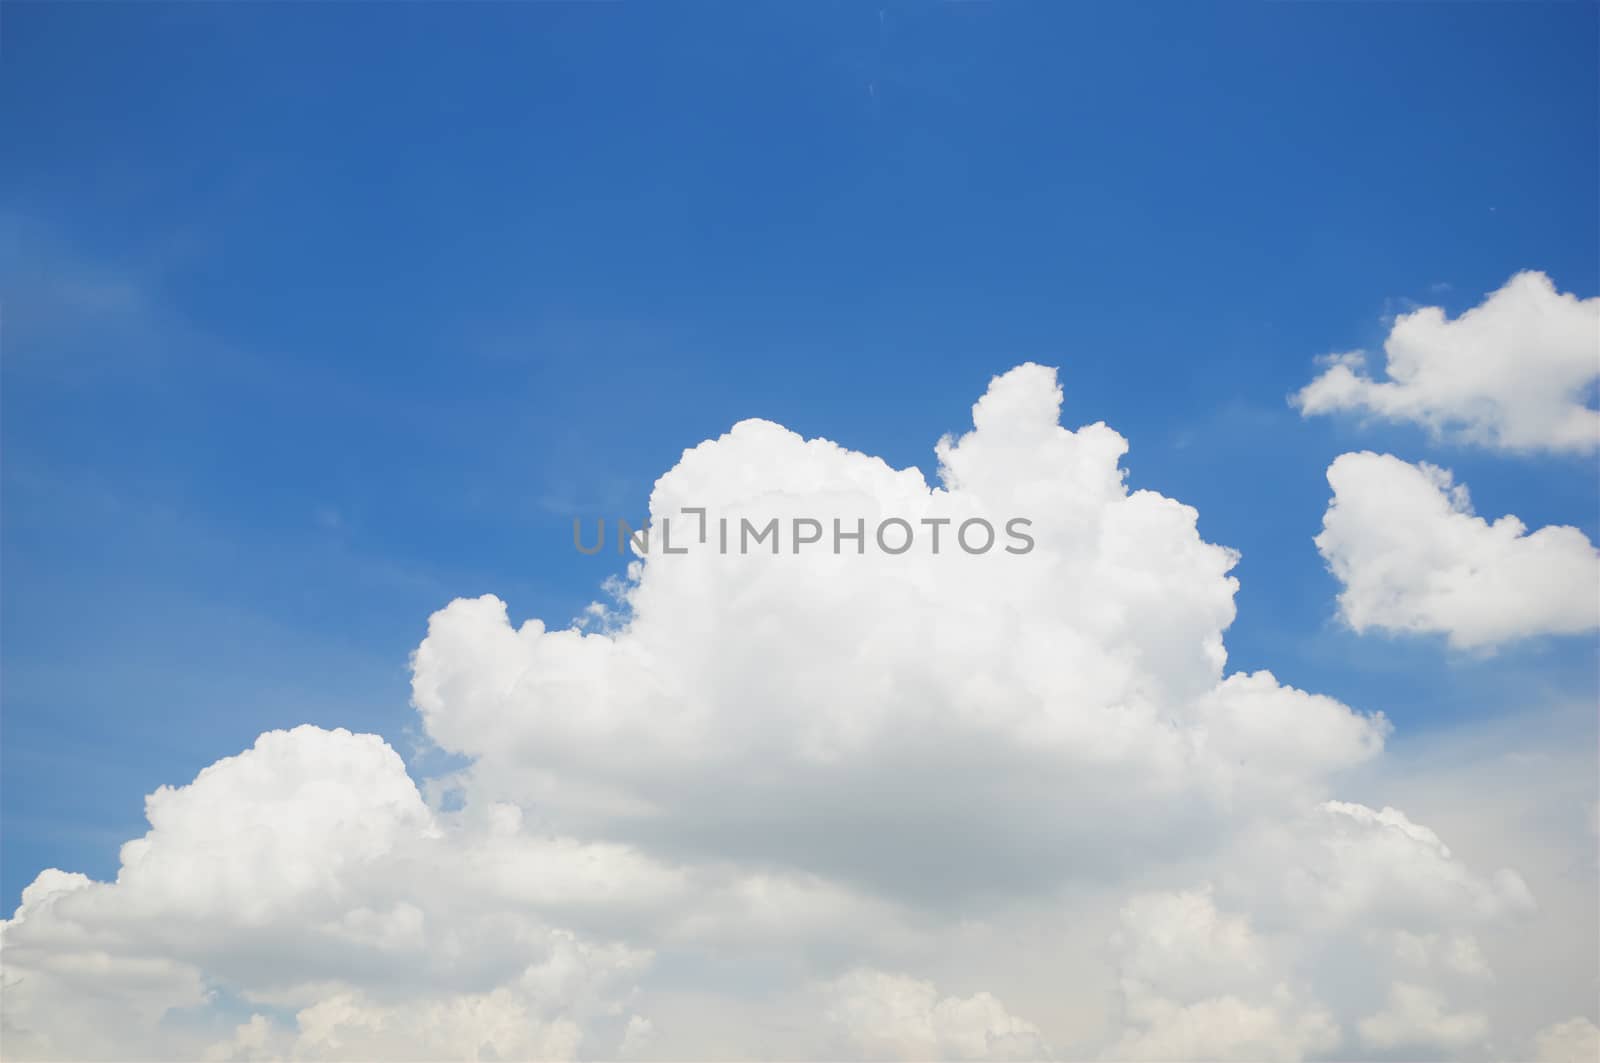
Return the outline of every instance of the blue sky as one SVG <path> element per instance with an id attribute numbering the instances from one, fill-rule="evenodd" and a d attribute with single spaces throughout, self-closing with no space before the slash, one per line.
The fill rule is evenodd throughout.
<path id="1" fill-rule="evenodd" d="M 1421 430 L 1299 416 L 1285 403 L 1324 352 L 1381 345 L 1387 317 L 1418 302 L 1465 310 L 1521 268 L 1541 269 L 1578 296 L 1597 295 L 1597 9 L 1593 4 L 1310 4 L 1202 7 L 531 4 L 155 5 L 12 4 L 3 13 L 6 165 L 0 179 L 0 250 L 4 271 L 3 897 L 6 910 L 41 866 L 114 874 L 117 844 L 142 832 L 141 796 L 248 745 L 261 730 L 307 722 L 375 731 L 412 750 L 406 663 L 430 612 L 459 595 L 500 594 L 517 617 L 576 615 L 613 566 L 570 550 L 571 517 L 643 514 L 650 485 L 686 448 L 754 415 L 931 472 L 934 440 L 963 427 L 988 378 L 1028 358 L 1061 367 L 1068 424 L 1105 420 L 1131 440 L 1130 480 L 1198 507 L 1203 535 L 1243 551 L 1231 662 L 1393 717 L 1404 738 L 1531 699 L 1592 694 L 1597 655 L 1591 638 L 1537 640 L 1474 657 L 1438 639 L 1349 635 L 1333 621 L 1334 584 L 1312 544 L 1329 494 L 1322 473 L 1336 453 L 1369 447 L 1452 467 L 1484 514 L 1575 525 L 1600 539 L 1600 496 L 1590 458 L 1515 459 L 1430 441 Z"/>

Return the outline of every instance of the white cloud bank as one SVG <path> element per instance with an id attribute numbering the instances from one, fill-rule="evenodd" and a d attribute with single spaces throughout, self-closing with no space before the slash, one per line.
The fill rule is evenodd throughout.
<path id="1" fill-rule="evenodd" d="M 1326 473 L 1334 493 L 1315 544 L 1344 588 L 1338 597 L 1341 616 L 1358 632 L 1374 627 L 1392 631 L 1446 633 L 1452 645 L 1474 649 L 1540 634 L 1574 634 L 1600 628 L 1600 554 L 1578 528 L 1554 525 L 1530 532 L 1516 516 L 1505 515 L 1491 523 L 1474 515 L 1466 486 L 1454 484 L 1450 472 L 1427 464 L 1413 465 L 1392 456 L 1365 452 L 1340 455 Z"/>
<path id="2" fill-rule="evenodd" d="M 1440 307 L 1426 307 L 1398 316 L 1384 344 L 1386 380 L 1369 377 L 1363 352 L 1332 356 L 1325 371 L 1291 398 L 1305 416 L 1351 410 L 1426 426 L 1438 435 L 1509 452 L 1592 453 L 1600 444 L 1600 412 L 1588 405 L 1600 368 L 1600 297 L 1584 299 L 1558 291 L 1550 278 L 1538 271 L 1520 272 L 1478 306 L 1451 320 Z"/>
<path id="3" fill-rule="evenodd" d="M 306 727 L 262 735 L 253 748 L 149 799 L 150 832 L 125 846 L 115 882 L 45 870 L 2 929 L 6 1058 L 416 1059 L 649 1058 L 962 1058 L 1293 1059 L 1388 1050 L 1488 1059 L 1500 1044 L 1567 1043 L 1570 1000 L 1489 1016 L 1497 963 L 1519 963 L 1520 928 L 1550 918 L 1581 938 L 1593 923 L 1540 905 L 1541 888 L 1488 854 L 1470 863 L 1400 810 L 1337 799 L 1342 776 L 1380 771 L 1389 723 L 1257 672 L 1227 674 L 1223 632 L 1234 616 L 1234 554 L 1199 538 L 1194 509 L 1123 483 L 1124 439 L 1102 424 L 1064 431 L 1054 371 L 1028 364 L 996 379 L 974 410 L 974 431 L 938 444 L 942 487 L 877 459 L 754 420 L 691 450 L 655 485 L 653 519 L 704 506 L 715 517 L 1031 519 L 1038 548 L 1024 555 L 962 553 L 725 555 L 707 547 L 638 561 L 599 632 L 512 625 L 499 599 L 458 600 L 434 615 L 414 659 L 414 700 L 429 737 L 468 766 L 421 789 L 379 738 Z M 1538 959 L 1553 985 L 1594 977 L 1592 950 Z"/>

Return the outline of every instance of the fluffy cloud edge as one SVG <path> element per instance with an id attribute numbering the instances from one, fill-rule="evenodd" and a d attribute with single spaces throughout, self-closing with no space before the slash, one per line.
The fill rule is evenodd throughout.
<path id="1" fill-rule="evenodd" d="M 1600 370 L 1600 296 L 1586 299 L 1560 292 L 1547 274 L 1525 270 L 1453 320 L 1441 308 L 1429 305 L 1398 316 L 1384 342 L 1385 374 L 1379 379 L 1368 374 L 1365 352 L 1355 351 L 1327 357 L 1325 371 L 1290 397 L 1291 404 L 1305 416 L 1355 411 L 1392 421 L 1422 425 L 1437 437 L 1516 454 L 1593 454 L 1600 445 L 1600 412 L 1585 403 Z"/>
<path id="2" fill-rule="evenodd" d="M 1456 483 L 1450 471 L 1425 463 L 1411 464 L 1391 455 L 1363 451 L 1339 455 L 1328 468 L 1326 477 L 1333 492 L 1315 545 L 1342 586 L 1338 598 L 1339 616 L 1358 633 L 1374 628 L 1391 632 L 1445 634 L 1452 646 L 1479 650 L 1534 636 L 1582 634 L 1600 628 L 1600 554 L 1578 528 L 1554 525 L 1530 531 L 1517 517 L 1508 514 L 1491 522 L 1475 514 L 1466 485 Z"/>

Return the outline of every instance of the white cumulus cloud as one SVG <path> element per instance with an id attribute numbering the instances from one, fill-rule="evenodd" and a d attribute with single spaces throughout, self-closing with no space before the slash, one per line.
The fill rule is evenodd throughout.
<path id="1" fill-rule="evenodd" d="M 1349 799 L 1350 779 L 1382 773 L 1389 721 L 1257 671 L 1229 672 L 1223 634 L 1234 617 L 1234 552 L 1201 539 L 1193 508 L 1126 483 L 1124 438 L 1103 424 L 1063 429 L 1055 371 L 1027 364 L 995 380 L 973 411 L 974 429 L 938 443 L 939 480 L 758 420 L 688 450 L 654 487 L 649 515 L 686 553 L 631 555 L 615 602 L 575 629 L 514 620 L 495 596 L 456 600 L 434 614 L 413 661 L 413 698 L 427 737 L 464 766 L 418 784 L 382 739 L 309 727 L 262 735 L 253 747 L 149 798 L 149 833 L 127 844 L 113 882 L 46 869 L 2 926 L 7 1058 L 1001 1058 L 1284 1059 L 1353 1054 L 1389 1040 L 1478 1051 L 1461 1032 L 1484 1011 L 1500 962 L 1528 969 L 1514 930 L 1546 915 L 1540 892 L 1490 846 L 1470 861 L 1395 806 Z M 744 520 L 941 527 L 903 553 L 831 548 L 721 553 L 717 522 Z M 966 521 L 1029 518 L 1034 550 L 970 554 L 950 537 Z M 1574 1009 L 1545 1014 L 1538 999 L 1494 1020 L 1519 1045 Z M 1564 983 L 1581 972 L 1570 957 L 1544 976 Z M 710 525 L 703 543 L 684 512 L 703 509 Z"/>
<path id="2" fill-rule="evenodd" d="M 1316 545 L 1343 587 L 1338 599 L 1341 615 L 1357 632 L 1373 627 L 1392 631 L 1445 633 L 1454 646 L 1481 647 L 1535 635 L 1580 633 L 1600 626 L 1600 555 L 1581 530 L 1555 525 L 1530 532 L 1519 519 L 1508 514 L 1490 522 L 1474 514 L 1466 486 L 1455 484 L 1450 472 L 1427 464 L 1411 464 L 1389 455 L 1362 452 L 1339 455 L 1326 472 L 1333 494 Z"/>
<path id="3" fill-rule="evenodd" d="M 1440 307 L 1424 307 L 1397 317 L 1384 344 L 1384 378 L 1371 377 L 1362 351 L 1329 357 L 1326 370 L 1291 398 L 1304 415 L 1357 410 L 1387 419 L 1422 424 L 1438 435 L 1509 452 L 1592 453 L 1600 443 L 1600 412 L 1587 403 L 1600 370 L 1600 297 L 1584 299 L 1558 291 L 1549 277 L 1535 270 L 1518 273 L 1476 307 L 1451 320 Z"/>
<path id="4" fill-rule="evenodd" d="M 1384 1009 L 1359 1021 L 1361 1037 L 1367 1044 L 1382 1049 L 1401 1047 L 1439 1048 L 1457 1050 L 1483 1041 L 1488 1032 L 1488 1021 L 1483 1015 L 1473 1012 L 1452 1013 L 1448 1011 L 1441 995 L 1428 989 L 1407 983 L 1398 983 L 1391 988 L 1389 999 Z"/>

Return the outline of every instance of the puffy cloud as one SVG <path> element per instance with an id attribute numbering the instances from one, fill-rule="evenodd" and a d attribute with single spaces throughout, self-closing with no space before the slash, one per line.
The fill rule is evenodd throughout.
<path id="1" fill-rule="evenodd" d="M 654 1036 L 654 1025 L 650 1020 L 638 1015 L 632 1015 L 625 1027 L 623 1037 L 618 1049 L 619 1058 L 626 1059 L 642 1057 L 647 1055 Z"/>
<path id="2" fill-rule="evenodd" d="M 650 519 L 687 553 L 647 555 L 620 593 L 620 626 L 610 631 L 549 630 L 535 619 L 514 627 L 498 598 L 457 601 L 434 616 L 415 658 L 414 697 L 430 735 L 444 748 L 471 758 L 471 787 L 509 802 L 534 802 L 564 831 L 628 841 L 677 858 L 714 854 L 812 869 L 873 890 L 938 891 L 950 902 L 971 891 L 1035 888 L 1073 866 L 1080 875 L 1199 840 L 1222 821 L 1218 810 L 1317 796 L 1330 776 L 1379 752 L 1387 722 L 1282 685 L 1269 673 L 1226 676 L 1222 633 L 1233 617 L 1235 553 L 1199 538 L 1195 510 L 1149 491 L 1128 491 L 1119 462 L 1127 442 L 1101 423 L 1070 432 L 1056 424 L 1061 394 L 1052 371 L 1030 364 L 998 379 L 974 410 L 974 431 L 938 444 L 942 487 L 871 457 L 755 420 L 690 450 L 654 487 Z M 723 554 L 719 526 L 772 520 L 870 528 L 891 517 L 944 530 L 942 543 L 920 534 L 907 552 L 892 557 L 829 549 Z M 962 522 L 982 518 L 998 528 L 1017 517 L 1031 520 L 1032 552 L 970 555 L 951 544 Z M 703 544 L 688 512 L 704 510 L 709 527 Z M 1045 806 L 1074 808 L 1072 816 L 1038 816 Z"/>
<path id="3" fill-rule="evenodd" d="M 1420 926 L 1458 924 L 1529 911 L 1536 903 L 1519 874 L 1505 867 L 1486 880 L 1470 872 L 1432 830 L 1411 821 L 1404 813 L 1389 807 L 1378 810 L 1355 803 L 1332 801 L 1322 804 L 1318 834 L 1303 833 L 1298 841 L 1302 845 L 1314 836 L 1313 853 L 1297 858 L 1285 852 L 1281 864 L 1289 870 L 1294 896 L 1327 919 L 1358 925 Z"/>
<path id="4" fill-rule="evenodd" d="M 1478 306 L 1451 320 L 1440 307 L 1424 307 L 1397 317 L 1384 344 L 1386 380 L 1368 376 L 1364 354 L 1356 352 L 1330 357 L 1325 371 L 1291 398 L 1304 415 L 1350 410 L 1425 425 L 1438 435 L 1511 452 L 1592 453 L 1600 443 L 1600 414 L 1585 401 L 1600 371 L 1600 297 L 1584 299 L 1559 291 L 1543 272 L 1520 272 Z"/>
<path id="5" fill-rule="evenodd" d="M 1535 1031 L 1557 1019 L 1582 1015 L 1593 1021 L 1600 988 L 1600 880 L 1596 867 L 1596 840 L 1591 823 L 1600 722 L 1592 696 L 1566 703 L 1451 724 L 1420 735 L 1404 732 L 1369 775 L 1349 784 L 1350 795 L 1372 807 L 1399 806 L 1449 844 L 1452 860 L 1477 869 L 1513 866 L 1537 905 L 1508 907 L 1516 891 L 1479 910 L 1504 914 L 1465 920 L 1458 911 L 1430 926 L 1415 917 L 1404 922 L 1412 943 L 1394 930 L 1368 929 L 1373 947 L 1388 945 L 1393 953 L 1381 991 L 1360 1010 L 1363 1017 L 1385 1009 L 1389 984 L 1408 981 L 1445 994 L 1448 1013 L 1475 1012 L 1488 1017 L 1492 1044 L 1488 1049 L 1434 1050 L 1451 1058 L 1531 1059 Z M 1399 1049 L 1389 1055 L 1417 1059 L 1422 1049 Z"/>
<path id="6" fill-rule="evenodd" d="M 849 972 L 826 986 L 825 1018 L 841 1035 L 852 1058 L 923 1060 L 932 1059 L 1044 1059 L 1050 1055 L 1037 1027 L 1008 1013 L 999 1001 L 986 991 L 964 998 L 940 995 L 933 984 L 904 976 L 863 969 Z"/>
<path id="7" fill-rule="evenodd" d="M 1576 1017 L 1562 1022 L 1553 1024 L 1539 1031 L 1534 1040 L 1534 1058 L 1537 1063 L 1590 1063 L 1600 1057 L 1600 1028 L 1584 1017 Z"/>
<path id="8" fill-rule="evenodd" d="M 1124 907 L 1114 944 L 1120 951 L 1120 989 L 1125 1015 L 1125 1032 L 1109 1053 L 1115 1058 L 1138 1060 L 1201 1059 L 1294 1060 L 1335 1047 L 1340 1035 L 1332 1015 L 1289 985 L 1280 946 L 1262 939 L 1243 916 L 1218 912 L 1210 888 L 1137 897 Z"/>
<path id="9" fill-rule="evenodd" d="M 1125 1031 L 1109 1054 L 1123 1059 L 1296 1059 L 1332 1052 L 1367 1001 L 1340 986 L 1347 972 L 1360 971 L 1369 979 L 1409 964 L 1478 978 L 1490 975 L 1470 928 L 1526 915 L 1534 905 L 1526 884 L 1510 869 L 1485 878 L 1467 869 L 1434 834 L 1395 810 L 1342 802 L 1327 802 L 1295 819 L 1263 826 L 1215 863 L 1216 881 L 1197 888 L 1136 896 L 1125 905 L 1114 938 Z M 1409 985 L 1395 990 L 1402 1008 L 1360 1018 L 1359 1029 L 1371 1044 L 1440 1043 L 1441 1032 L 1459 1031 L 1466 1020 L 1422 1008 Z M 1434 1019 L 1425 1037 L 1406 1022 Z M 1443 996 L 1429 992 L 1426 1000 L 1442 1007 Z"/>
<path id="10" fill-rule="evenodd" d="M 1404 632 L 1444 632 L 1456 647 L 1481 647 L 1534 635 L 1579 633 L 1600 626 L 1600 554 L 1579 529 L 1554 525 L 1531 532 L 1515 516 L 1505 515 L 1491 523 L 1474 515 L 1466 486 L 1454 484 L 1450 472 L 1425 464 L 1414 465 L 1388 455 L 1361 452 L 1339 455 L 1326 472 L 1334 493 L 1315 544 L 1344 588 L 1338 597 L 1342 617 L 1358 632 L 1373 627 Z"/>
<path id="11" fill-rule="evenodd" d="M 755 420 L 687 451 L 651 494 L 652 536 L 686 552 L 633 554 L 614 601 L 571 630 L 518 623 L 496 597 L 456 600 L 434 615 L 413 660 L 413 698 L 428 738 L 465 765 L 420 787 L 380 738 L 305 727 L 262 735 L 253 748 L 149 799 L 150 832 L 125 846 L 115 882 L 43 871 L 3 929 L 7 1056 L 112 1058 L 979 1057 L 1303 1058 L 1459 1024 L 1480 1011 L 1500 956 L 1485 935 L 1539 915 L 1529 885 L 1491 857 L 1466 862 L 1432 831 L 1387 804 L 1336 800 L 1347 780 L 1380 770 L 1389 723 L 1261 672 L 1229 674 L 1222 635 L 1234 616 L 1234 553 L 1199 538 L 1194 509 L 1124 482 L 1125 440 L 1103 424 L 1062 429 L 1054 371 L 1029 364 L 996 379 L 974 409 L 974 430 L 938 443 L 939 480 Z M 898 517 L 918 532 L 904 553 L 860 546 L 721 552 L 720 524 L 873 528 Z M 959 545 L 964 521 L 1028 519 L 1033 550 L 970 552 Z M 1556 1015 L 1514 1016 L 1509 1033 L 1524 1042 Z"/>
<path id="12" fill-rule="evenodd" d="M 1440 995 L 1426 988 L 1399 982 L 1392 987 L 1387 1005 L 1384 1009 L 1360 1021 L 1359 1028 L 1364 1043 L 1382 1049 L 1416 1046 L 1457 1050 L 1482 1041 L 1488 1032 L 1488 1022 L 1483 1015 L 1475 1013 L 1449 1013 Z"/>
<path id="13" fill-rule="evenodd" d="M 642 969 L 650 955 L 622 944 L 587 942 L 539 917 L 534 905 L 505 902 L 471 874 L 479 847 L 494 840 L 438 818 L 424 803 L 399 757 L 379 737 L 305 727 L 263 734 L 251 750 L 208 767 L 189 786 L 161 788 L 146 802 L 151 831 L 124 846 L 117 881 L 105 884 L 51 870 L 39 875 L 2 931 L 9 988 L 5 999 L 8 1051 L 18 1057 L 162 1056 L 195 1049 L 208 1031 L 162 1020 L 214 1004 L 218 990 L 297 1013 L 289 1032 L 250 1019 L 222 1055 L 292 1042 L 295 1056 L 386 1059 L 404 1051 L 435 1059 L 486 1048 L 490 1057 L 570 1056 L 578 1041 L 575 1018 L 612 1007 L 608 993 Z M 608 855 L 557 846 L 542 850 L 557 881 Z M 117 1021 L 86 1024 L 72 1019 L 89 998 Z"/>

